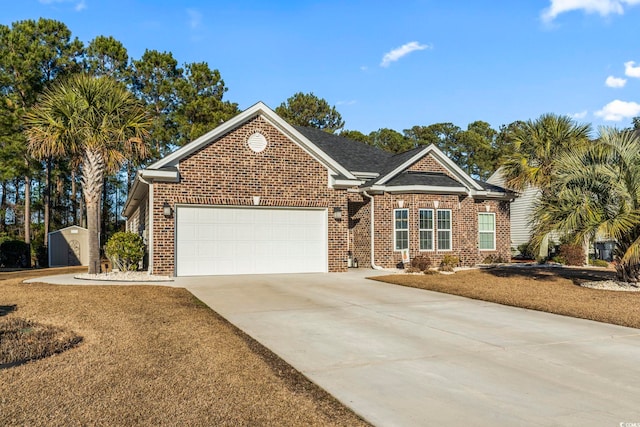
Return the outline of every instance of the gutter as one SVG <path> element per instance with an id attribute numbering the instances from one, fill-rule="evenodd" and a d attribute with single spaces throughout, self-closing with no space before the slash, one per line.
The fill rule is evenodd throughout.
<path id="1" fill-rule="evenodd" d="M 365 191 L 362 191 L 362 194 L 369 198 L 371 202 L 370 215 L 371 215 L 370 222 L 371 244 L 371 252 L 370 256 L 371 260 L 371 268 L 378 270 L 382 270 L 383 268 L 375 264 L 375 239 L 374 235 L 375 231 L 375 224 L 374 217 L 375 219 L 374 210 L 374 198 Z"/>

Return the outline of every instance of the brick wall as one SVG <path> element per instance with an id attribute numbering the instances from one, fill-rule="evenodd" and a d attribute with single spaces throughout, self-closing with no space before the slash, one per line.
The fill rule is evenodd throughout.
<path id="1" fill-rule="evenodd" d="M 394 209 L 399 208 L 399 201 L 403 200 L 403 208 L 409 211 L 409 244 L 410 258 L 424 254 L 432 259 L 434 266 L 438 264 L 446 254 L 459 256 L 462 265 L 471 266 L 480 263 L 490 255 L 510 259 L 509 202 L 491 201 L 477 201 L 470 197 L 449 195 L 407 194 L 396 195 L 388 194 L 374 195 L 375 211 L 375 264 L 389 269 L 398 266 L 401 262 L 401 253 L 394 250 Z M 434 225 L 436 229 L 434 240 L 437 240 L 436 211 L 434 203 L 437 199 L 439 209 L 451 209 L 451 251 L 438 250 L 436 243 L 433 251 L 419 251 L 419 209 L 434 209 Z M 492 251 L 479 251 L 478 246 L 478 213 L 487 211 L 489 205 L 489 212 L 496 213 L 496 249 Z"/>
<path id="2" fill-rule="evenodd" d="M 260 196 L 260 206 L 301 207 L 327 207 L 328 217 L 328 271 L 347 271 L 347 190 L 335 190 L 328 187 L 328 174 L 326 169 L 297 145 L 261 117 L 257 117 L 179 162 L 180 183 L 154 183 L 154 233 L 153 274 L 174 275 L 174 218 L 165 218 L 162 214 L 162 205 L 167 201 L 175 211 L 176 204 L 247 206 L 253 205 L 253 196 Z M 264 151 L 256 153 L 247 147 L 247 137 L 258 131 L 266 137 L 268 144 Z M 336 221 L 333 217 L 333 207 L 342 207 L 344 220 Z"/>
<path id="3" fill-rule="evenodd" d="M 442 173 L 456 180 L 458 180 L 455 176 L 436 159 L 430 154 L 425 156 L 410 166 L 406 170 L 410 171 L 419 172 L 437 172 Z"/>
<path id="4" fill-rule="evenodd" d="M 369 267 L 371 264 L 370 229 L 371 218 L 370 215 L 370 203 L 369 199 L 358 194 L 350 194 L 348 204 L 350 239 L 349 245 L 353 256 L 358 262 L 359 267 Z"/>

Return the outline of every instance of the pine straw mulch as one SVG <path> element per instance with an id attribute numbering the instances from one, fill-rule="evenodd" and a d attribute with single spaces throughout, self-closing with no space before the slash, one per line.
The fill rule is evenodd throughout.
<path id="1" fill-rule="evenodd" d="M 431 275 L 418 275 L 402 274 L 373 277 L 371 279 L 395 284 L 456 295 L 507 305 L 636 328 L 640 328 L 640 292 L 624 292 L 586 288 L 578 285 L 583 282 L 610 280 L 615 277 L 615 272 L 610 269 L 599 268 L 541 267 L 495 267 L 489 269 L 460 271 L 450 275 L 437 274 Z"/>
<path id="2" fill-rule="evenodd" d="M 277 356 L 226 321 L 184 289 L 146 285 L 138 286 L 65 286 L 19 283 L 26 278 L 53 273 L 49 269 L 25 272 L 0 273 L 0 322 L 18 318 L 52 327 L 57 331 L 71 331 L 83 340 L 76 347 L 49 357 L 14 366 L 0 368 L 0 410 L 3 425 L 38 425 L 57 426 L 80 425 L 235 425 L 368 425 L 364 421 Z"/>

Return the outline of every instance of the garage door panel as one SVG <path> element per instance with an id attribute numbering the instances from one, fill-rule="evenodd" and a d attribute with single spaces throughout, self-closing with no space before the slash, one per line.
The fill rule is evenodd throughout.
<path id="1" fill-rule="evenodd" d="M 327 210 L 300 209 L 193 207 L 178 207 L 176 211 L 176 272 L 178 276 L 311 272 L 327 272 Z"/>

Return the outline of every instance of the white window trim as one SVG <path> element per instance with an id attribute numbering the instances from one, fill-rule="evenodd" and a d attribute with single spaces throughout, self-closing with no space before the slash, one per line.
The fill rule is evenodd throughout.
<path id="1" fill-rule="evenodd" d="M 434 228 L 436 231 L 434 246 L 436 249 L 436 251 L 443 252 L 453 252 L 453 220 L 452 209 L 436 209 L 436 215 L 434 219 Z M 440 229 L 438 226 L 438 220 L 437 213 L 441 211 L 448 211 L 449 213 L 450 224 L 450 228 L 446 229 Z M 449 231 L 449 249 L 442 249 L 439 247 L 437 235 L 439 231 Z"/>
<path id="2" fill-rule="evenodd" d="M 409 226 L 409 209 L 405 208 L 400 209 L 394 209 L 393 212 L 393 252 L 401 252 L 404 250 L 409 250 L 410 245 Z M 396 229 L 396 211 L 407 211 L 407 229 Z M 397 231 L 407 231 L 407 249 L 397 249 L 396 239 Z"/>
<path id="3" fill-rule="evenodd" d="M 491 252 L 496 251 L 496 230 L 497 226 L 496 221 L 496 214 L 491 212 L 479 212 L 478 215 L 478 250 L 484 252 Z M 493 222 L 494 228 L 492 233 L 493 235 L 493 248 L 491 249 L 481 249 L 480 246 L 480 233 L 481 233 L 480 229 L 479 225 L 480 223 L 479 219 L 481 215 L 492 215 L 494 218 Z M 488 233 L 490 232 L 484 231 L 482 233 Z"/>
<path id="4" fill-rule="evenodd" d="M 418 214 L 418 246 L 420 252 L 435 252 L 436 248 L 435 233 L 436 226 L 436 221 L 434 209 L 426 208 L 424 209 L 419 209 Z M 423 211 L 432 211 L 432 229 L 424 229 L 420 227 L 420 213 Z M 430 231 L 432 237 L 431 242 L 432 240 L 432 249 L 422 249 L 420 241 L 421 237 L 421 233 L 424 231 Z"/>

